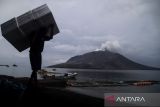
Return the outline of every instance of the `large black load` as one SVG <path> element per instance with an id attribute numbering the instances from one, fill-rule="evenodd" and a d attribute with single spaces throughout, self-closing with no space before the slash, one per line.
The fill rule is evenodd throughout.
<path id="1" fill-rule="evenodd" d="M 1 25 L 2 34 L 4 37 L 6 39 L 20 52 L 30 47 L 30 44 L 29 37 L 32 32 L 37 31 L 42 28 L 50 28 L 48 27 L 52 26 L 52 33 L 48 36 L 52 36 L 51 37 L 56 34 L 59 33 L 59 30 L 52 14 L 50 10 L 46 4 L 44 5 L 43 5 L 24 14 L 18 17 L 13 18 L 10 20 L 6 22 Z"/>

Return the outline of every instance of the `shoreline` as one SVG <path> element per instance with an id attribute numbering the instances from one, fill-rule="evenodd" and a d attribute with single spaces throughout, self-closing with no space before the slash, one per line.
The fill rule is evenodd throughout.
<path id="1" fill-rule="evenodd" d="M 68 106 L 72 107 L 79 106 L 103 107 L 104 105 L 104 100 L 99 98 L 94 97 L 83 94 L 78 93 L 73 91 L 67 90 L 65 86 L 66 82 L 61 80 L 39 81 L 39 85 L 38 87 L 34 87 L 28 88 L 30 87 L 25 87 L 28 82 L 28 79 L 30 79 L 25 77 L 23 78 L 15 78 L 11 76 L 0 75 L 0 82 L 3 82 L 3 84 L 0 84 L 0 95 L 1 105 L 5 105 L 5 107 L 27 107 L 31 106 L 48 107 L 52 105 L 55 106 Z M 20 89 L 24 87 L 26 88 L 22 89 Z"/>
<path id="2" fill-rule="evenodd" d="M 39 107 L 44 106 L 56 105 L 57 106 L 67 106 L 74 107 L 78 105 L 79 106 L 104 107 L 104 93 L 109 93 L 114 92 L 112 93 L 121 92 L 128 92 L 126 91 L 133 92 L 142 92 L 146 89 L 154 87 L 157 85 L 159 85 L 159 81 L 153 81 L 149 80 L 143 81 L 145 80 L 139 81 L 122 81 L 118 82 L 114 81 L 106 81 L 101 83 L 101 86 L 97 85 L 98 82 L 92 81 L 92 83 L 88 82 L 85 83 L 81 82 L 75 82 L 77 83 L 72 82 L 72 86 L 71 84 L 69 85 L 67 80 L 62 80 L 64 79 L 58 80 L 51 80 L 53 79 L 47 80 L 38 80 L 39 84 L 38 83 L 38 87 L 30 87 L 32 88 L 27 87 L 27 85 L 29 78 L 27 77 L 22 77 L 16 78 L 11 76 L 1 75 L 0 76 L 0 99 L 2 102 L 2 106 L 3 104 L 7 107 L 14 106 L 21 107 L 36 106 L 38 105 Z M 142 84 L 142 86 L 134 86 L 135 82 L 137 84 Z M 149 86 L 146 86 L 141 83 L 149 83 L 149 85 Z M 158 84 L 150 84 L 150 83 L 154 82 Z M 123 85 L 125 84 L 130 84 L 128 85 Z M 130 89 L 134 89 L 130 91 L 129 91 Z"/>

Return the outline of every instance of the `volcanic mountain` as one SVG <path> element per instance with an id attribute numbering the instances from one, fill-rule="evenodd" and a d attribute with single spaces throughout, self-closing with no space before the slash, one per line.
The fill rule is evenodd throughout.
<path id="1" fill-rule="evenodd" d="M 108 69 L 125 70 L 151 70 L 156 69 L 158 70 L 159 68 L 150 67 L 145 65 L 139 64 L 129 59 L 118 53 L 111 52 L 107 50 L 103 51 L 95 51 L 76 56 L 70 58 L 67 62 L 51 66 L 48 67 L 63 68 L 71 68 L 88 69 Z"/>

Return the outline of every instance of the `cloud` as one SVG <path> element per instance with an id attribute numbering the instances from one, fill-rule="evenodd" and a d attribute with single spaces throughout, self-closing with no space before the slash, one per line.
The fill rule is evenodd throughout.
<path id="1" fill-rule="evenodd" d="M 4 39 L 3 38 L 1 35 L 1 31 L 2 32 L 0 27 L 0 40 Z"/>
<path id="2" fill-rule="evenodd" d="M 54 47 L 54 49 L 58 49 L 64 51 L 76 51 L 77 49 L 77 47 L 72 45 L 64 44 L 60 45 L 58 45 Z"/>
<path id="3" fill-rule="evenodd" d="M 160 37 L 160 23 L 159 19 L 160 17 L 159 5 L 159 0 L 101 0 L 103 1 L 95 0 L 34 0 L 3 0 L 0 4 L 0 15 L 1 13 L 0 24 L 14 17 L 22 14 L 29 10 L 41 5 L 47 3 L 53 14 L 55 18 L 60 31 L 58 35 L 54 36 L 53 40 L 46 42 L 43 54 L 43 65 L 49 64 L 50 65 L 60 62 L 65 61 L 71 57 L 78 54 L 82 54 L 97 49 L 107 49 L 115 52 L 119 52 L 132 59 L 143 64 L 146 64 L 156 66 L 160 66 L 160 47 L 159 43 Z M 21 53 L 19 53 L 0 35 L 0 59 L 4 59 L 0 61 L 1 62 L 11 62 L 12 60 L 21 62 L 25 65 L 27 60 L 20 60 L 23 59 L 27 59 L 28 50 Z M 15 58 L 11 58 L 12 55 Z"/>

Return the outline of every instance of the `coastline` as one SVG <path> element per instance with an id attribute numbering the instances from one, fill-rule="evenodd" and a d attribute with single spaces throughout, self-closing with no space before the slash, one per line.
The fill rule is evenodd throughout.
<path id="1" fill-rule="evenodd" d="M 71 82 L 71 83 L 67 80 L 61 79 L 57 80 L 52 79 L 46 80 L 38 80 L 38 87 L 27 87 L 27 85 L 29 78 L 27 77 L 18 77 L 16 78 L 11 76 L 1 75 L 0 76 L 0 101 L 2 102 L 0 105 L 5 105 L 5 107 L 14 107 L 14 106 L 18 107 L 39 106 L 39 107 L 44 106 L 42 107 L 47 106 L 47 107 L 51 105 L 58 106 L 67 106 L 72 107 L 79 106 L 104 107 L 104 93 L 119 93 L 130 92 L 135 93 L 144 92 L 159 92 L 159 81 L 149 81 L 151 80 L 145 81 L 122 81 L 118 82 L 112 81 L 106 81 L 101 83 L 97 81 L 85 82 Z"/>
<path id="2" fill-rule="evenodd" d="M 3 81 L 6 79 L 10 84 L 11 81 L 15 83 L 13 84 L 20 84 L 26 88 L 24 89 L 20 89 L 20 87 L 17 87 L 17 89 L 14 89 L 14 86 L 9 86 L 9 84 L 7 82 L 6 85 L 8 87 L 2 87 L 2 85 L 1 84 L 0 92 L 1 96 L 0 97 L 1 103 L 2 101 L 1 105 L 5 105 L 5 107 L 22 107 L 37 106 L 41 107 L 42 106 L 48 107 L 52 105 L 55 106 L 68 106 L 72 107 L 79 106 L 83 106 L 100 107 L 104 107 L 104 100 L 101 98 L 91 96 L 80 93 L 66 89 L 65 85 L 66 81 L 59 80 L 45 81 L 39 81 L 39 86 L 35 88 L 29 88 L 25 87 L 27 83 L 29 78 L 16 78 L 8 76 L 1 76 L 0 80 L 4 80 Z"/>

